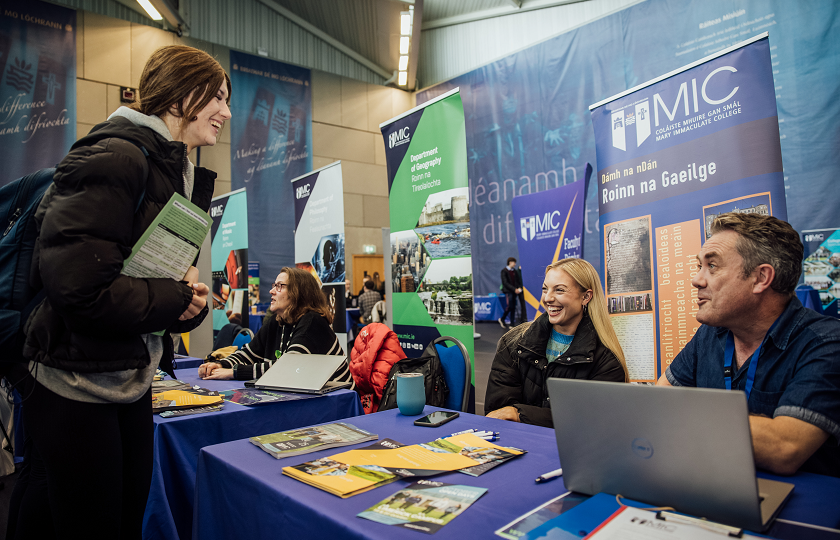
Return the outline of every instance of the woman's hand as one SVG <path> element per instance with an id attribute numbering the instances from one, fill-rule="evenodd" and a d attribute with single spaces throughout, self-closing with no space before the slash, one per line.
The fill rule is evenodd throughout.
<path id="1" fill-rule="evenodd" d="M 231 368 L 226 368 L 218 367 L 212 371 L 209 375 L 202 378 L 208 380 L 229 380 L 234 378 L 234 370 Z"/>
<path id="2" fill-rule="evenodd" d="M 502 408 L 498 409 L 487 414 L 486 417 L 518 422 L 520 422 L 519 414 L 518 409 L 512 406 L 507 406 Z"/>
<path id="3" fill-rule="evenodd" d="M 199 366 L 198 371 L 198 376 L 202 379 L 208 378 L 214 371 L 219 369 L 223 369 L 223 366 L 221 364 L 214 362 L 208 362 Z"/>
<path id="4" fill-rule="evenodd" d="M 209 289 L 207 285 L 203 283 L 196 283 L 191 285 L 193 292 L 193 296 L 190 304 L 183 314 L 179 318 L 180 322 L 191 319 L 200 313 L 206 305 L 207 301 L 207 297 L 209 293 Z"/>

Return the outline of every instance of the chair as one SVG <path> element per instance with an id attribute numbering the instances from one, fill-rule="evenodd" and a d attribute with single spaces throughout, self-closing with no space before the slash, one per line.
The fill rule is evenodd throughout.
<path id="1" fill-rule="evenodd" d="M 450 409 L 468 412 L 471 383 L 472 366 L 470 357 L 464 345 L 458 339 L 448 336 L 443 336 L 436 339 L 432 343 L 435 347 L 443 367 L 445 381 L 449 389 L 449 395 L 445 406 Z M 451 346 L 446 345 L 446 341 L 453 342 Z"/>
<path id="2" fill-rule="evenodd" d="M 386 309 L 384 301 L 380 300 L 374 304 L 373 308 L 371 312 L 371 322 L 377 322 L 384 323 L 386 320 Z"/>
<path id="3" fill-rule="evenodd" d="M 252 331 L 248 328 L 242 328 L 235 338 L 232 344 L 237 346 L 237 350 L 241 349 L 248 343 L 253 339 L 254 335 Z"/>

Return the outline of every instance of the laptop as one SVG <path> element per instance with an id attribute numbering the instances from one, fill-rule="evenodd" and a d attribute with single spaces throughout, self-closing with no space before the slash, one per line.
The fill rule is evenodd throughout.
<path id="1" fill-rule="evenodd" d="M 752 531 L 763 531 L 768 528 L 793 490 L 792 484 L 756 478 L 746 399 L 744 392 L 709 389 L 679 388 L 548 378 L 548 389 L 564 483 L 569 490 L 591 495 L 602 492 L 616 494 L 656 506 L 670 506 L 681 512 Z"/>
<path id="2" fill-rule="evenodd" d="M 252 385 L 258 389 L 311 394 L 324 394 L 350 386 L 351 382 L 328 382 L 333 373 L 346 361 L 346 356 L 340 355 L 291 354 L 286 354 L 279 359 Z"/>

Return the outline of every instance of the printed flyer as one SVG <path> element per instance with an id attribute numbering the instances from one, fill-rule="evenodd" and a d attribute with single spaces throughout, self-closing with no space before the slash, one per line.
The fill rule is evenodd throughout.
<path id="1" fill-rule="evenodd" d="M 768 34 L 764 33 L 590 107 L 597 147 L 597 189 L 601 222 L 602 272 L 611 319 L 624 351 L 631 381 L 655 381 L 696 332 L 697 290 L 690 284 L 697 267 L 696 255 L 709 235 L 709 226 L 716 215 L 727 212 L 758 213 L 787 219 L 778 121 Z"/>
<path id="2" fill-rule="evenodd" d="M 398 526 L 431 534 L 435 533 L 464 511 L 479 498 L 487 492 L 486 488 L 449 484 L 427 480 L 419 480 L 358 515 L 360 517 L 388 525 Z"/>
<path id="3" fill-rule="evenodd" d="M 389 185 L 391 278 L 393 291 L 392 305 L 394 329 L 408 357 L 417 357 L 438 336 L 453 336 L 463 343 L 470 355 L 474 356 L 474 332 L 470 212 L 464 116 L 460 95 L 456 89 L 380 125 L 385 143 Z"/>

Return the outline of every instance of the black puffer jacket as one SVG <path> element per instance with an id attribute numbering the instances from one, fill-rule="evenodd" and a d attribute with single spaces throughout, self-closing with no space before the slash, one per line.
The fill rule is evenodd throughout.
<path id="1" fill-rule="evenodd" d="M 94 127 L 90 134 L 80 139 L 58 166 L 53 183 L 45 195 L 35 217 L 41 231 L 33 256 L 31 282 L 36 288 L 44 287 L 46 297 L 29 318 L 26 328 L 25 357 L 55 368 L 80 372 L 109 372 L 146 367 L 151 359 L 140 335 L 162 330 L 180 332 L 192 330 L 202 321 L 207 311 L 181 323 L 177 320 L 190 304 L 193 292 L 189 286 L 171 279 L 139 279 L 120 275 L 121 269 L 133 246 L 175 192 L 184 195 L 183 173 L 187 165 L 186 144 L 167 141 L 149 128 L 137 126 L 128 119 L 119 117 Z M 196 167 L 192 202 L 206 211 L 210 206 L 216 173 Z M 161 367 L 171 369 L 172 342 L 163 338 L 164 350 Z"/>
<path id="2" fill-rule="evenodd" d="M 520 325 L 506 333 L 499 341 L 488 381 L 485 402 L 485 414 L 506 406 L 516 406 L 521 422 L 549 427 L 553 427 L 546 381 L 548 377 L 625 382 L 625 372 L 617 357 L 600 342 L 590 318 L 586 316 L 581 320 L 569 349 L 558 360 L 548 363 L 546 356 L 546 348 L 552 332 L 552 327 L 546 314 L 542 314 L 533 322 Z"/>

